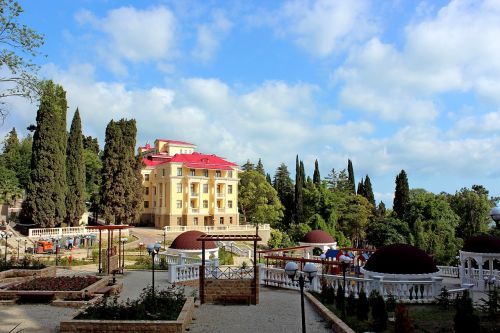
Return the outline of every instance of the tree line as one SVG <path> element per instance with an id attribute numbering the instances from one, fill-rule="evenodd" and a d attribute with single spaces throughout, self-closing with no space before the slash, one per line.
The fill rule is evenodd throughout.
<path id="1" fill-rule="evenodd" d="M 10 131 L 3 143 L 3 150 L 0 156 L 0 201 L 11 205 L 20 198 L 25 197 L 19 219 L 21 223 L 43 227 L 76 226 L 86 209 L 85 204 L 89 203 L 91 209 L 101 213 L 107 223 L 118 224 L 136 222 L 141 210 L 142 194 L 141 164 L 139 156 L 134 156 L 137 129 L 135 120 L 110 121 L 106 129 L 104 152 L 100 150 L 97 139 L 82 134 L 82 123 L 79 110 L 75 110 L 69 133 L 66 129 L 67 104 L 66 93 L 62 87 L 50 81 L 46 81 L 41 84 L 41 92 L 35 125 L 30 125 L 27 129 L 33 132 L 20 141 L 15 128 Z"/>
<path id="2" fill-rule="evenodd" d="M 388 210 L 382 201 L 376 204 L 371 181 L 369 175 L 362 176 L 356 186 L 353 164 L 351 160 L 347 160 L 347 168 L 339 170 L 332 169 L 326 177 L 321 177 L 317 159 L 314 165 L 313 177 L 306 176 L 303 162 L 297 154 L 295 166 L 295 177 L 293 181 L 287 166 L 282 163 L 276 170 L 273 177 L 265 171 L 261 159 L 256 166 L 248 160 L 242 167 L 239 206 L 245 222 L 270 223 L 274 229 L 269 245 L 273 247 L 282 247 L 289 246 L 301 240 L 306 233 L 312 230 L 322 230 L 332 235 L 339 245 L 359 248 L 378 247 L 395 243 L 405 243 L 415 245 L 433 256 L 438 263 L 447 264 L 453 262 L 464 241 L 476 234 L 486 232 L 500 235 L 500 226 L 493 224 L 488 214 L 499 198 L 489 196 L 488 190 L 483 185 L 474 185 L 470 188 L 463 188 L 453 194 L 445 193 L 434 194 L 423 189 L 411 189 L 405 169 L 396 175 L 393 208 Z"/>

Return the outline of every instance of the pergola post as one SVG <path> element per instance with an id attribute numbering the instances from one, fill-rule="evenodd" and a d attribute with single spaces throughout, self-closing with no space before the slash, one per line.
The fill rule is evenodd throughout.
<path id="1" fill-rule="evenodd" d="M 205 282 L 205 240 L 202 240 L 202 262 L 200 276 L 200 289 L 199 287 L 200 293 L 200 303 L 203 304 L 205 303 L 205 294 L 204 290 Z"/>

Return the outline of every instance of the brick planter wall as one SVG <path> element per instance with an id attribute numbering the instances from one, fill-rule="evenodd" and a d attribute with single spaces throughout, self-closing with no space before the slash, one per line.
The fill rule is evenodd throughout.
<path id="1" fill-rule="evenodd" d="M 335 332 L 340 333 L 356 333 L 352 329 L 339 318 L 312 295 L 308 292 L 304 292 L 306 298 L 310 301 L 313 306 L 322 317 L 331 324 L 331 326 Z"/>
<path id="2" fill-rule="evenodd" d="M 252 295 L 253 279 L 236 279 L 232 280 L 226 279 L 205 279 L 205 303 L 229 303 L 236 300 L 240 300 L 249 299 L 249 303 L 255 305 L 259 303 L 259 285 L 257 282 L 256 298 L 254 299 Z"/>
<path id="3" fill-rule="evenodd" d="M 4 279 L 11 279 L 27 277 L 32 277 L 35 272 L 37 277 L 52 277 L 56 276 L 56 272 L 57 268 L 54 266 L 50 266 L 42 269 L 12 269 L 5 271 L 0 272 L 0 281 L 5 282 Z"/>
<path id="4" fill-rule="evenodd" d="M 78 332 L 107 333 L 123 332 L 140 333 L 155 333 L 159 332 L 174 333 L 181 333 L 185 332 L 192 319 L 192 315 L 194 310 L 194 298 L 188 297 L 176 321 L 167 321 L 157 320 L 153 321 L 143 320 L 78 320 L 61 321 L 60 325 L 60 332 L 74 333 Z"/>

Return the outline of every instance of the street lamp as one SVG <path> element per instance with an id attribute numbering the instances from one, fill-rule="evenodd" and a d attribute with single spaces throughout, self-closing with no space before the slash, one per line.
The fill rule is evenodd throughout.
<path id="1" fill-rule="evenodd" d="M 164 226 L 163 233 L 163 246 L 166 251 L 166 229 Z"/>
<path id="2" fill-rule="evenodd" d="M 352 261 L 352 257 L 351 259 L 350 257 L 345 255 L 341 255 L 339 258 L 339 260 L 341 263 L 343 274 L 343 292 L 344 294 L 342 308 L 342 318 L 344 319 L 346 315 L 345 310 L 345 303 L 346 283 L 346 270 Z"/>
<path id="3" fill-rule="evenodd" d="M 302 273 L 299 273 L 298 280 L 300 289 L 301 297 L 301 306 L 302 328 L 302 333 L 306 333 L 305 319 L 304 300 L 304 283 L 305 285 L 304 273 L 307 277 L 309 282 L 312 282 L 317 272 L 316 266 L 312 263 L 306 263 L 303 268 Z M 295 281 L 298 269 L 298 265 L 294 262 L 288 262 L 285 267 L 285 272 L 292 281 Z"/>
<path id="4" fill-rule="evenodd" d="M 87 244 L 86 243 L 87 247 L 87 260 L 89 257 L 90 241 L 92 237 L 91 235 L 86 235 L 85 237 Z"/>
<path id="5" fill-rule="evenodd" d="M 147 250 L 150 255 L 151 255 L 152 259 L 152 290 L 153 304 L 154 302 L 154 296 L 155 292 L 154 283 L 155 261 L 155 257 L 158 253 L 161 247 L 162 246 L 158 243 L 153 244 L 149 244 L 147 247 Z"/>
<path id="6" fill-rule="evenodd" d="M 490 216 L 492 219 L 497 225 L 498 228 L 500 221 L 500 207 L 493 207 L 490 212 Z"/>
<path id="7" fill-rule="evenodd" d="M 60 243 L 61 237 L 56 237 L 54 238 L 55 246 L 55 255 L 56 253 L 55 262 L 55 266 L 58 266 L 58 257 L 60 249 Z"/>
<path id="8" fill-rule="evenodd" d="M 121 238 L 120 240 L 122 243 L 122 273 L 124 273 L 123 270 L 124 270 L 125 254 L 125 250 L 124 246 L 127 241 L 127 238 L 123 237 L 125 238 Z"/>
<path id="9" fill-rule="evenodd" d="M 24 241 L 24 252 L 26 258 L 27 245 L 28 241 L 26 238 Z"/>
<path id="10" fill-rule="evenodd" d="M 7 243 L 8 238 L 13 236 L 12 232 L 4 231 L 0 231 L 0 238 L 3 238 L 5 241 L 5 248 L 4 261 L 6 265 L 7 263 L 7 251 L 8 241 Z"/>

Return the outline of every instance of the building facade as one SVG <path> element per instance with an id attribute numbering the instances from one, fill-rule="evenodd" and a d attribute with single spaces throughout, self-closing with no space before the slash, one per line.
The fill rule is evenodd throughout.
<path id="1" fill-rule="evenodd" d="M 156 139 L 153 147 L 149 145 L 139 148 L 139 152 L 143 154 L 143 161 L 144 165 L 142 170 L 144 193 L 144 208 L 141 218 L 141 222 L 153 224 L 158 228 L 166 226 L 202 226 L 239 225 L 238 202 L 238 166 L 216 155 L 209 155 L 196 152 L 196 145 L 180 141 Z"/>

